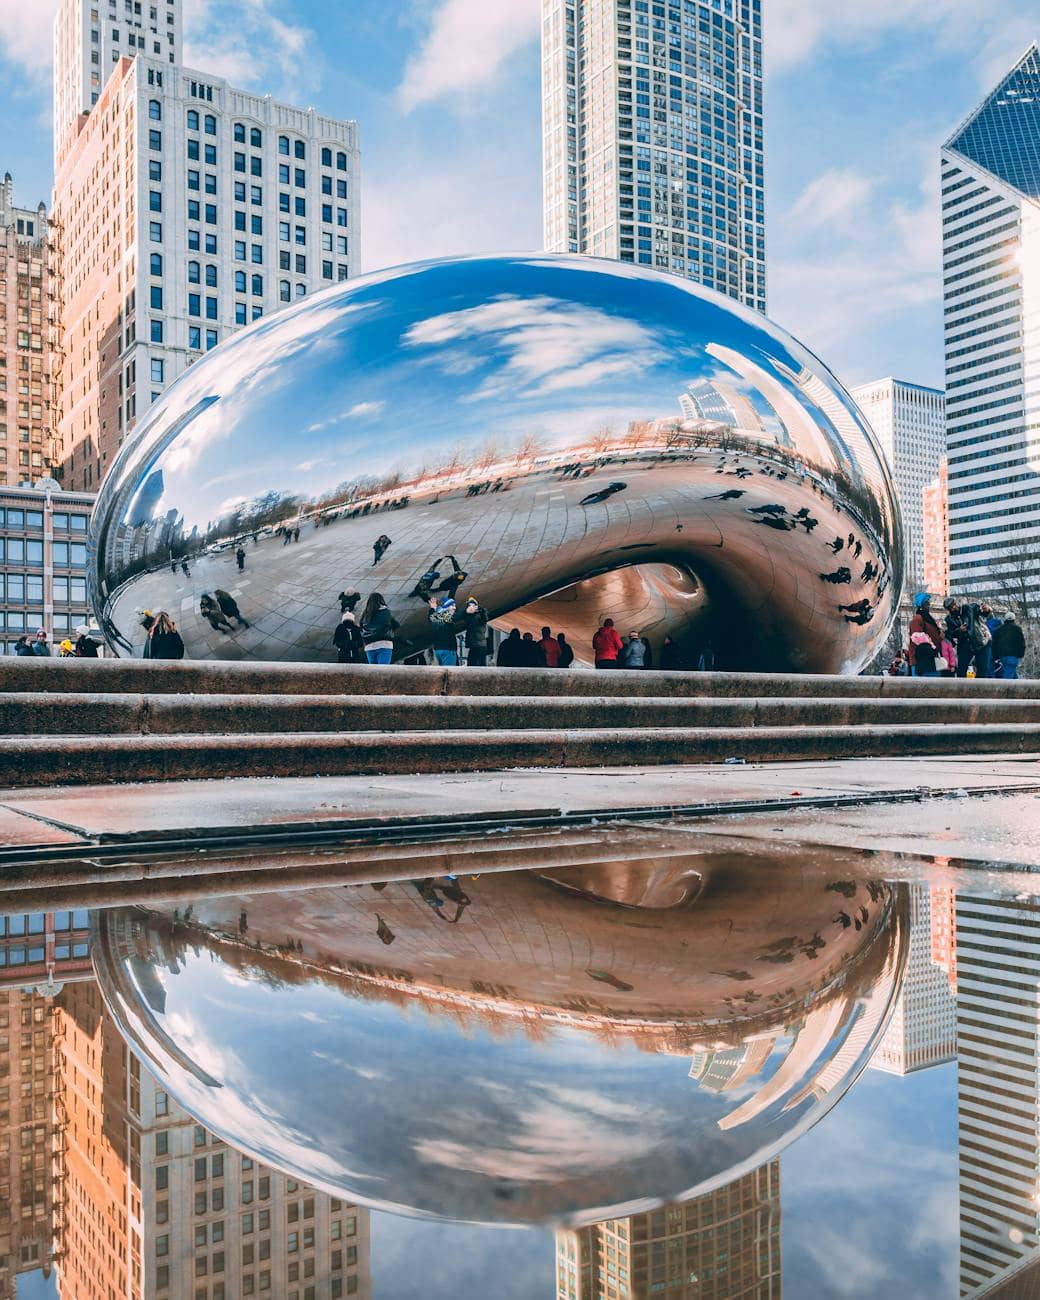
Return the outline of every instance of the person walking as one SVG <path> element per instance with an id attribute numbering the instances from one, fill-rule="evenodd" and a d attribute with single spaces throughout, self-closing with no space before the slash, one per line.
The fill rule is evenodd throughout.
<path id="1" fill-rule="evenodd" d="M 628 640 L 624 645 L 619 656 L 620 666 L 625 669 L 643 669 L 645 659 L 645 647 L 639 632 L 631 631 Z"/>
<path id="2" fill-rule="evenodd" d="M 227 634 L 231 633 L 235 630 L 228 621 L 217 602 L 207 591 L 200 596 L 199 607 L 200 616 L 208 621 L 214 630 L 219 630 Z M 150 640 L 146 645 L 146 657 L 150 657 L 149 652 Z"/>
<path id="3" fill-rule="evenodd" d="M 563 632 L 558 632 L 556 638 L 560 648 L 560 653 L 557 666 L 560 668 L 568 668 L 574 663 L 574 651 Z"/>
<path id="4" fill-rule="evenodd" d="M 446 596 L 442 597 L 431 596 L 429 600 L 429 610 L 428 617 L 432 632 L 434 656 L 439 666 L 458 666 L 458 630 L 456 626 L 457 607 L 454 598 Z"/>
<path id="5" fill-rule="evenodd" d="M 920 591 L 914 598 L 915 613 L 910 624 L 907 658 L 912 676 L 937 676 L 937 659 L 941 652 L 943 633 L 931 612 L 930 595 Z"/>
<path id="6" fill-rule="evenodd" d="M 394 619 L 381 593 L 375 592 L 368 598 L 362 616 L 361 624 L 367 659 L 370 664 L 389 665 L 392 660 L 394 641 Z"/>
<path id="7" fill-rule="evenodd" d="M 32 654 L 37 657 L 51 657 L 51 651 L 48 643 L 46 631 L 41 628 L 36 633 L 35 638 L 31 646 Z"/>
<path id="8" fill-rule="evenodd" d="M 593 637 L 592 646 L 595 658 L 595 668 L 600 669 L 616 669 L 618 665 L 618 657 L 623 647 L 622 639 L 615 629 L 613 619 L 607 617 L 601 626 Z"/>
<path id="9" fill-rule="evenodd" d="M 298 543 L 300 538 L 300 530 L 299 526 L 296 526 L 293 533 L 293 539 L 294 543 Z"/>
<path id="10" fill-rule="evenodd" d="M 242 546 L 240 544 L 236 551 L 236 558 L 238 570 L 243 572 L 245 563 L 246 553 Z"/>
<path id="11" fill-rule="evenodd" d="M 335 630 L 332 643 L 338 648 L 338 663 L 367 663 L 367 658 L 363 635 L 353 612 L 348 610 L 342 613 L 341 619 Z"/>
<path id="12" fill-rule="evenodd" d="M 385 534 L 381 534 L 376 540 L 373 546 L 374 554 L 373 567 L 379 563 L 386 551 L 392 543 L 391 539 Z"/>
<path id="13" fill-rule="evenodd" d="M 1013 612 L 1009 611 L 1003 615 L 1003 620 L 993 637 L 992 652 L 995 658 L 999 660 L 1002 666 L 1001 676 L 1005 679 L 1018 680 L 1020 663 L 1025 654 L 1025 638 Z"/>
<path id="14" fill-rule="evenodd" d="M 553 636 L 550 627 L 543 627 L 541 639 L 538 643 L 542 651 L 546 667 L 555 668 L 559 666 L 560 648 L 558 640 Z"/>
<path id="15" fill-rule="evenodd" d="M 77 638 L 75 645 L 75 653 L 77 657 L 99 658 L 100 642 L 90 635 L 90 628 L 86 625 L 80 625 L 74 630 Z"/>
<path id="16" fill-rule="evenodd" d="M 149 634 L 151 650 L 149 657 L 156 660 L 180 660 L 184 658 L 185 650 L 183 641 L 168 613 L 160 611 Z"/>
<path id="17" fill-rule="evenodd" d="M 519 629 L 513 628 L 500 644 L 496 659 L 496 667 L 516 667 L 521 666 L 523 654 L 521 649 L 522 643 Z"/>
<path id="18" fill-rule="evenodd" d="M 488 614 L 475 597 L 471 595 L 466 604 L 463 619 L 465 630 L 465 643 L 467 651 L 467 665 L 471 667 L 487 666 Z"/>
<path id="19" fill-rule="evenodd" d="M 217 588 L 213 594 L 216 599 L 221 611 L 227 620 L 235 619 L 240 627 L 247 628 L 251 625 L 242 617 L 236 601 L 227 591 Z"/>

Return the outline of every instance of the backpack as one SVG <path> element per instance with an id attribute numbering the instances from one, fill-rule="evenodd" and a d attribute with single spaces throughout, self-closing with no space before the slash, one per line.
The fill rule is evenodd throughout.
<path id="1" fill-rule="evenodd" d="M 984 618 L 980 615 L 975 618 L 971 634 L 971 641 L 974 648 L 979 649 L 983 648 L 991 644 L 992 640 L 992 635 Z"/>
<path id="2" fill-rule="evenodd" d="M 438 608 L 430 611 L 430 623 L 448 625 L 454 622 L 456 614 L 456 606 L 450 606 L 446 608 Z"/>

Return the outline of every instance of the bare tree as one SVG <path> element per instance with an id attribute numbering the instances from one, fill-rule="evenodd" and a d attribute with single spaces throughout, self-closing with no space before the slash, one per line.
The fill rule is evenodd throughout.
<path id="1" fill-rule="evenodd" d="M 542 438 L 536 434 L 530 433 L 523 435 L 517 446 L 514 456 L 515 461 L 519 464 L 532 461 L 542 452 L 544 445 Z"/>

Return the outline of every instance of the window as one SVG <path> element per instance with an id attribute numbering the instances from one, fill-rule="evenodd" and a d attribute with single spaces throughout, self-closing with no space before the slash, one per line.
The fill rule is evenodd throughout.
<path id="1" fill-rule="evenodd" d="M 261 215 L 257 214 L 252 214 L 250 218 L 250 230 L 253 235 L 262 236 L 263 232 L 263 220 Z"/>
<path id="2" fill-rule="evenodd" d="M 208 351 L 217 346 L 218 338 L 218 330 L 206 329 L 206 350 Z"/>
<path id="3" fill-rule="evenodd" d="M 154 285 L 150 287 L 150 307 L 154 310 L 163 310 L 163 290 L 161 286 Z"/>
<path id="4" fill-rule="evenodd" d="M 149 222 L 149 237 L 152 242 L 161 243 L 163 239 L 162 222 Z"/>
<path id="5" fill-rule="evenodd" d="M 169 1183 L 169 1165 L 162 1165 L 155 1168 L 155 1185 L 157 1190 L 164 1190 L 168 1189 Z"/>
<path id="6" fill-rule="evenodd" d="M 330 204 L 323 204 L 321 208 L 321 218 L 322 222 L 331 224 L 333 220 L 333 206 Z"/>
<path id="7" fill-rule="evenodd" d="M 205 218 L 206 224 L 214 225 L 217 224 L 217 209 L 215 204 L 207 204 L 205 207 Z"/>
<path id="8" fill-rule="evenodd" d="M 188 313 L 192 316 L 201 316 L 201 298 L 199 294 L 188 294 Z"/>
<path id="9" fill-rule="evenodd" d="M 150 100 L 148 112 L 150 120 L 159 121 L 162 119 L 162 109 L 160 101 L 156 100 Z"/>
<path id="10" fill-rule="evenodd" d="M 206 173 L 204 179 L 204 188 L 206 193 L 210 195 L 216 195 L 217 191 L 217 179 L 215 173 Z"/>
<path id="11" fill-rule="evenodd" d="M 284 136 L 279 136 L 278 141 L 278 150 L 280 154 L 287 156 L 290 154 L 290 143 L 288 137 Z"/>
<path id="12" fill-rule="evenodd" d="M 150 276 L 162 277 L 163 272 L 163 262 L 162 255 L 157 253 L 152 253 L 150 256 Z"/>
<path id="13" fill-rule="evenodd" d="M 205 269 L 205 282 L 208 287 L 217 287 L 218 281 L 218 272 L 216 264 L 208 264 Z"/>
<path id="14" fill-rule="evenodd" d="M 207 297 L 206 302 L 206 318 L 209 320 L 218 320 L 218 300 L 214 297 Z"/>
<path id="15" fill-rule="evenodd" d="M 234 243 L 234 260 L 239 261 L 246 261 L 246 246 L 245 241 L 239 241 L 237 239 Z"/>
<path id="16" fill-rule="evenodd" d="M 253 264 L 263 264 L 263 246 L 258 244 L 253 244 L 251 247 L 251 260 Z"/>
<path id="17" fill-rule="evenodd" d="M 187 142 L 187 156 L 189 160 L 197 161 L 200 157 L 200 145 L 198 139 L 194 138 L 189 138 Z"/>
<path id="18" fill-rule="evenodd" d="M 278 171 L 278 177 L 279 183 L 288 186 L 290 183 L 290 166 L 287 164 L 279 164 Z"/>
<path id="19" fill-rule="evenodd" d="M 333 263 L 330 261 L 322 261 L 322 278 L 331 281 L 333 278 Z"/>
<path id="20" fill-rule="evenodd" d="M 235 321 L 236 325 L 244 325 L 248 323 L 247 310 L 246 304 L 242 302 L 235 302 Z"/>
<path id="21" fill-rule="evenodd" d="M 336 165 L 338 170 L 347 170 L 347 165 L 346 154 L 343 152 L 337 152 Z"/>
<path id="22" fill-rule="evenodd" d="M 279 239 L 282 241 L 289 242 L 291 235 L 291 228 L 289 222 L 279 222 Z"/>
<path id="23" fill-rule="evenodd" d="M 283 302 L 287 302 L 291 301 L 291 287 L 289 281 L 283 280 L 279 282 L 279 300 Z"/>
<path id="24" fill-rule="evenodd" d="M 200 251 L 200 234 L 199 230 L 194 228 L 188 230 L 188 248 L 192 251 Z"/>
<path id="25" fill-rule="evenodd" d="M 205 236 L 205 250 L 208 255 L 216 256 L 218 251 L 217 234 L 208 231 Z"/>
<path id="26" fill-rule="evenodd" d="M 297 254 L 295 258 L 295 268 L 297 274 L 306 274 L 307 265 L 306 264 L 306 255 Z"/>
<path id="27" fill-rule="evenodd" d="M 149 143 L 149 149 L 153 151 L 161 151 L 162 147 L 162 136 L 161 131 L 154 129 L 149 129 L 149 133 L 148 137 Z"/>
<path id="28" fill-rule="evenodd" d="M 201 270 L 200 263 L 196 261 L 189 261 L 187 265 L 187 278 L 189 283 L 197 284 L 200 283 L 200 274 Z"/>
<path id="29" fill-rule="evenodd" d="M 199 127 L 199 114 L 197 110 L 189 109 L 187 112 L 187 130 L 198 131 Z"/>
<path id="30" fill-rule="evenodd" d="M 331 149 L 327 147 L 323 147 L 321 151 L 321 161 L 322 165 L 331 167 L 332 163 L 332 153 Z"/>
<path id="31" fill-rule="evenodd" d="M 217 164 L 217 150 L 215 145 L 206 142 L 204 149 L 204 160 L 207 165 L 214 166 Z"/>
<path id="32" fill-rule="evenodd" d="M 262 147 L 262 134 L 260 128 L 252 127 L 250 130 L 250 147 L 258 149 Z"/>
<path id="33" fill-rule="evenodd" d="M 154 1111 L 156 1118 L 168 1115 L 168 1097 L 166 1093 L 162 1091 L 156 1091 L 155 1096 Z"/>
<path id="34" fill-rule="evenodd" d="M 161 384 L 165 382 L 164 375 L 164 362 L 162 359 L 152 358 L 150 362 L 150 376 L 152 384 Z"/>
<path id="35" fill-rule="evenodd" d="M 189 326 L 188 331 L 188 343 L 189 349 L 196 350 L 201 350 L 201 328 L 197 326 Z"/>
<path id="36" fill-rule="evenodd" d="M 235 209 L 234 216 L 234 228 L 236 231 L 245 232 L 246 228 L 246 212 Z"/>
<path id="37" fill-rule="evenodd" d="M 262 177 L 262 158 L 259 156 L 251 156 L 250 161 L 250 174 L 255 177 Z"/>
<path id="38" fill-rule="evenodd" d="M 200 204 L 198 200 L 189 199 L 187 205 L 188 220 L 196 222 L 200 220 L 201 214 Z"/>
<path id="39" fill-rule="evenodd" d="M 304 160 L 306 156 L 306 150 L 305 143 L 301 140 L 296 140 L 294 143 L 294 155 L 296 159 Z"/>
<path id="40" fill-rule="evenodd" d="M 235 143 L 244 143 L 246 138 L 246 129 L 244 123 L 236 122 L 233 127 L 233 138 Z"/>
<path id="41" fill-rule="evenodd" d="M 200 191 L 200 173 L 196 170 L 189 170 L 187 174 L 187 186 L 190 191 Z"/>
<path id="42" fill-rule="evenodd" d="M 215 117 L 211 115 L 207 115 L 204 120 L 204 127 L 205 133 L 212 135 L 216 135 L 216 121 Z"/>
<path id="43" fill-rule="evenodd" d="M 153 212 L 162 212 L 162 199 L 161 192 L 153 190 L 149 192 L 149 210 Z"/>
<path id="44" fill-rule="evenodd" d="M 296 216 L 302 217 L 306 217 L 306 199 L 301 196 L 297 196 L 294 201 L 294 211 Z"/>
<path id="45" fill-rule="evenodd" d="M 238 172 L 245 173 L 246 169 L 246 155 L 242 152 L 234 152 L 233 165 L 234 171 Z"/>
<path id="46" fill-rule="evenodd" d="M 246 275 L 244 271 L 239 270 L 234 272 L 234 286 L 235 292 L 244 294 L 247 292 Z"/>
<path id="47" fill-rule="evenodd" d="M 306 174 L 304 169 L 300 168 L 296 168 L 294 172 L 294 182 L 296 188 L 306 188 Z"/>
<path id="48" fill-rule="evenodd" d="M 167 1155 L 169 1152 L 169 1134 L 165 1131 L 155 1133 L 155 1155 Z"/>

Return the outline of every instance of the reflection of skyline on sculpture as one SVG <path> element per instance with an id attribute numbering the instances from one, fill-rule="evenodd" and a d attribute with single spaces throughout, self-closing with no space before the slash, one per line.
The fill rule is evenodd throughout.
<path id="1" fill-rule="evenodd" d="M 191 656 L 317 658 L 327 644 L 338 590 L 380 588 L 402 624 L 401 649 L 422 644 L 426 613 L 409 602 L 418 577 L 441 556 L 455 555 L 494 617 L 594 575 L 634 564 L 675 563 L 698 578 L 735 657 L 748 657 L 754 644 L 772 644 L 777 666 L 847 668 L 863 658 L 888 621 L 903 573 L 896 514 L 886 468 L 852 400 L 811 354 L 763 318 L 686 281 L 589 259 L 500 257 L 426 264 L 351 282 L 236 335 L 180 379 L 131 438 L 107 480 L 97 509 L 100 609 L 114 638 L 134 639 L 134 608 L 166 608 L 179 617 Z M 226 641 L 195 625 L 199 591 L 238 582 L 221 563 L 244 541 L 248 565 L 281 600 L 253 610 L 250 633 Z M 302 525 L 301 549 L 282 557 L 263 530 L 288 521 Z M 844 577 L 828 546 L 836 533 L 858 547 Z M 167 582 L 170 555 L 188 557 L 200 572 Z M 373 566 L 371 545 L 384 529 L 395 547 Z M 614 480 L 624 483 L 616 500 L 588 503 L 588 498 Z"/>
<path id="2" fill-rule="evenodd" d="M 689 876 L 690 859 L 662 861 L 654 887 L 679 900 L 664 907 L 607 902 L 629 888 L 630 870 L 560 869 L 547 878 L 507 871 L 464 881 L 409 881 L 279 896 L 276 909 L 262 896 L 200 901 L 188 922 L 167 909 L 105 914 L 98 960 L 103 987 L 123 1029 L 184 1105 L 248 1151 L 320 1186 L 379 1208 L 479 1222 L 587 1221 L 628 1212 L 625 1206 L 709 1191 L 758 1166 L 826 1113 L 865 1065 L 898 983 L 904 940 L 901 896 L 873 883 L 832 889 L 820 878 L 785 896 L 766 882 L 696 858 L 708 882 L 693 899 L 667 882 Z M 730 1091 L 702 1087 L 690 1065 L 703 1053 L 738 1048 L 751 1038 L 768 1045 L 745 1080 Z M 287 1050 L 273 1060 L 240 1031 L 256 1017 L 260 997 L 265 1019 Z M 311 1117 L 333 1097 L 351 1122 L 318 1140 Z M 448 1089 L 452 1108 L 431 1113 L 424 1099 Z"/>

